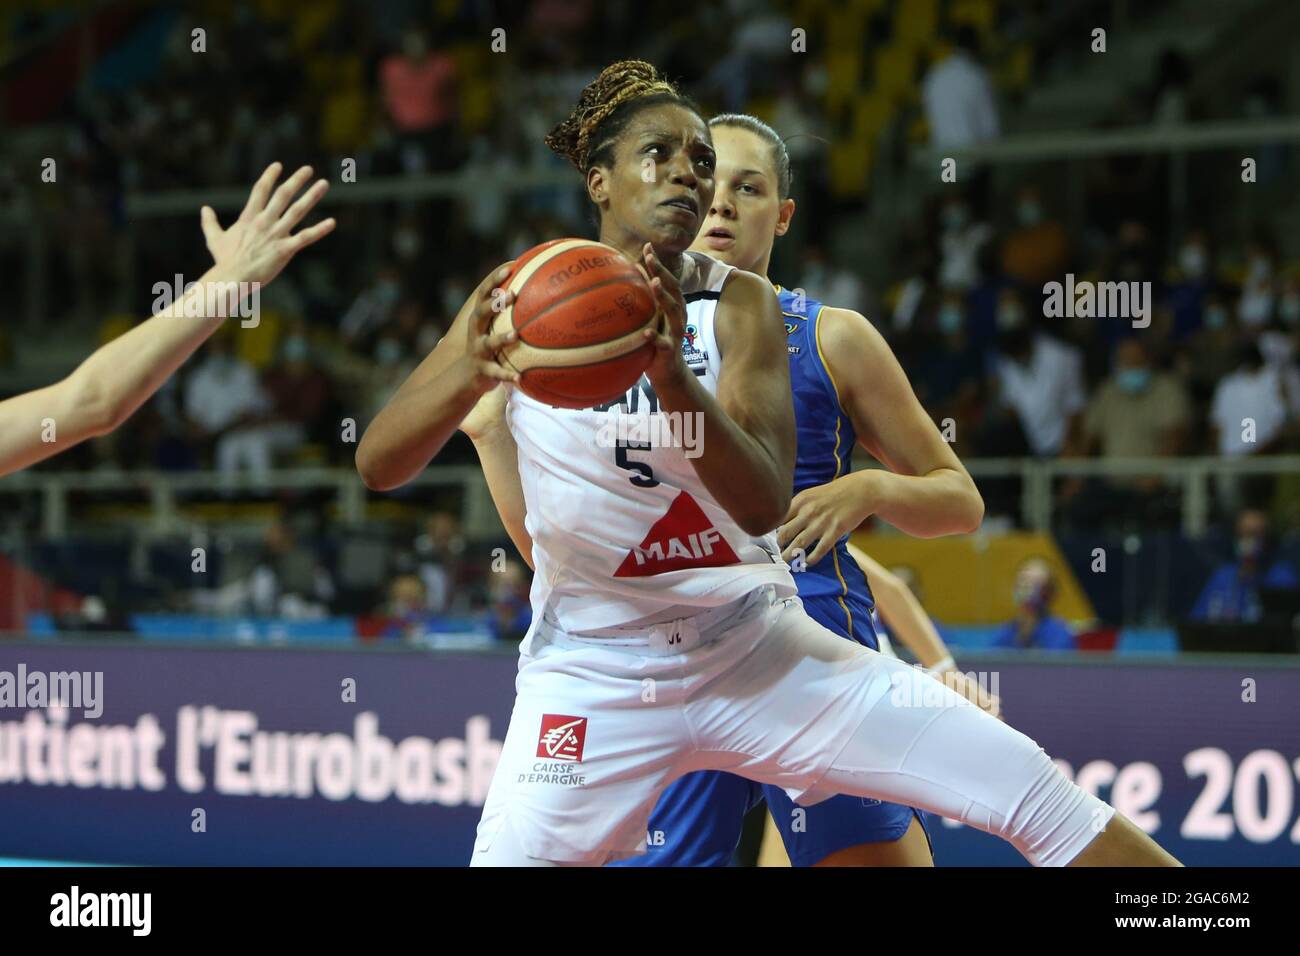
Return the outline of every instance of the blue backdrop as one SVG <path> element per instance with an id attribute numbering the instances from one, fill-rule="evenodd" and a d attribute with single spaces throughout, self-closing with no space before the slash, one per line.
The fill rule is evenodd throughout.
<path id="1" fill-rule="evenodd" d="M 0 707 L 0 856 L 153 864 L 464 864 L 508 719 L 515 671 L 514 654 L 34 644 L 0 643 L 0 672 L 103 672 L 102 714 L 88 719 L 81 709 Z M 1295 799 L 1300 766 L 1300 664 L 1245 658 L 1208 663 L 989 658 L 965 666 L 994 675 L 1010 722 L 1038 740 L 1080 783 L 1114 803 L 1188 864 L 1293 865 L 1300 861 L 1300 806 Z M 983 833 L 933 822 L 939 864 L 1020 864 L 1016 851 Z"/>

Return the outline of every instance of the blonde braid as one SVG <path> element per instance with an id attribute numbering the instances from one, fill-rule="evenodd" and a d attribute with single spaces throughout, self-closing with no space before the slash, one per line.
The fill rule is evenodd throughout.
<path id="1" fill-rule="evenodd" d="M 647 96 L 663 93 L 678 96 L 679 92 L 674 85 L 662 77 L 652 64 L 641 60 L 623 60 L 606 67 L 597 78 L 584 88 L 573 111 L 545 137 L 545 144 L 556 153 L 566 158 L 581 172 L 585 173 L 587 159 L 602 143 L 591 143 L 592 137 L 604 121 L 624 103 Z"/>

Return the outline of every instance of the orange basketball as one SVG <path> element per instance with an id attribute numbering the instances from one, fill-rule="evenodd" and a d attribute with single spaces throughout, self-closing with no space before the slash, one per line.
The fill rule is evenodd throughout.
<path id="1" fill-rule="evenodd" d="M 658 317 L 657 307 L 649 285 L 634 264 L 618 250 L 598 242 L 581 239 L 559 239 L 538 245 L 517 259 L 505 286 L 516 298 L 493 322 L 494 333 L 514 326 L 519 338 L 498 353 L 497 361 L 520 372 L 520 388 L 539 402 L 566 408 L 588 408 L 620 397 L 638 380 L 653 358 L 653 344 L 643 340 L 643 330 Z"/>

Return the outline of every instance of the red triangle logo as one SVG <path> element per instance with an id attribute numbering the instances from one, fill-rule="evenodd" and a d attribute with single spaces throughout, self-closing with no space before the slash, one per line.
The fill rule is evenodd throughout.
<path id="1" fill-rule="evenodd" d="M 740 563 L 738 556 L 691 496 L 683 491 L 676 498 L 664 516 L 653 525 L 639 546 L 631 550 L 614 575 L 618 577 L 651 576 L 666 572 L 689 568 L 725 566 Z"/>

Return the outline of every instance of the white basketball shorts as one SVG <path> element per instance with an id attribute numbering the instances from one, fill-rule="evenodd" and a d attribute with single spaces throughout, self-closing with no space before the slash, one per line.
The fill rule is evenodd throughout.
<path id="1" fill-rule="evenodd" d="M 762 588 L 738 602 L 689 618 L 639 629 L 615 629 L 596 636 L 565 634 L 543 618 L 528 654 L 521 655 L 513 714 L 479 826 L 471 865 L 597 865 L 644 851 L 649 814 L 663 789 L 678 776 L 700 769 L 727 771 L 783 788 L 797 804 L 806 806 L 843 792 L 927 809 L 1007 839 L 1035 865 L 1064 865 L 1085 848 L 1110 820 L 1114 810 L 1067 779 L 1033 740 L 983 712 L 920 670 L 838 637 L 811 619 L 797 599 L 774 600 L 771 588 Z"/>

